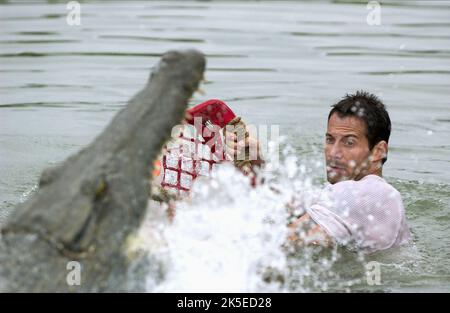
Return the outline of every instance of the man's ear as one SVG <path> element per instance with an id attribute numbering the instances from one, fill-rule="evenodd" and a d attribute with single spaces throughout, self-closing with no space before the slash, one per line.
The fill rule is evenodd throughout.
<path id="1" fill-rule="evenodd" d="M 388 145 L 386 141 L 382 140 L 375 145 L 372 150 L 372 158 L 373 162 L 379 162 L 383 160 L 383 159 L 387 157 L 388 149 Z"/>

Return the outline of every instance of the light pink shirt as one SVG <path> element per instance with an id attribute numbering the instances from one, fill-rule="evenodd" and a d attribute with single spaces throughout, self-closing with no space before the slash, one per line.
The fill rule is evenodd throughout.
<path id="1" fill-rule="evenodd" d="M 368 175 L 358 181 L 350 180 L 327 185 L 324 189 L 318 201 L 307 210 L 312 219 L 324 229 L 337 243 L 362 250 L 366 253 L 371 253 L 407 243 L 411 240 L 411 234 L 407 224 L 402 199 L 399 192 L 382 178 L 376 175 Z"/>

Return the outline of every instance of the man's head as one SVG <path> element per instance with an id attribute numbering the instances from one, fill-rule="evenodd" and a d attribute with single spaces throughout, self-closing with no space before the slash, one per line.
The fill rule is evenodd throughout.
<path id="1" fill-rule="evenodd" d="M 333 184 L 340 181 L 347 180 L 358 180 L 369 174 L 376 174 L 381 175 L 382 164 L 387 160 L 388 144 L 391 128 L 391 124 L 389 116 L 384 105 L 375 95 L 363 91 L 359 91 L 352 95 L 348 95 L 332 107 L 328 117 L 328 122 L 325 146 L 325 154 L 327 166 L 327 178 L 329 182 Z"/>

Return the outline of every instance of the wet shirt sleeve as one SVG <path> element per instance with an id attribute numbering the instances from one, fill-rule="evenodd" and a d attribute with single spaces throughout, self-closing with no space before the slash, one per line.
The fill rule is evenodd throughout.
<path id="1" fill-rule="evenodd" d="M 322 193 L 320 199 L 307 210 L 312 219 L 324 229 L 339 244 L 360 249 L 368 253 L 391 248 L 396 242 L 402 225 L 403 207 L 401 196 L 398 191 L 388 184 L 371 180 L 361 181 L 346 181 L 327 186 Z"/>

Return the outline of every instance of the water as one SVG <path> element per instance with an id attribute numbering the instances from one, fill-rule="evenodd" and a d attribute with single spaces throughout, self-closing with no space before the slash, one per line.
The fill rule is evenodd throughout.
<path id="1" fill-rule="evenodd" d="M 321 150 L 329 106 L 347 93 L 361 88 L 378 94 L 387 105 L 393 122 L 389 158 L 384 170 L 385 178 L 402 192 L 417 251 L 393 253 L 376 257 L 382 264 L 382 285 L 376 288 L 386 291 L 450 291 L 450 144 L 450 104 L 448 99 L 450 80 L 450 3 L 442 1 L 402 1 L 382 5 L 381 26 L 369 26 L 366 22 L 367 11 L 365 4 L 330 2 L 126 2 L 102 2 L 82 3 L 81 26 L 67 26 L 65 3 L 0 3 L 0 224 L 14 206 L 32 191 L 43 168 L 65 158 L 90 142 L 135 92 L 143 86 L 160 55 L 169 49 L 196 48 L 207 54 L 208 62 L 203 94 L 195 94 L 192 104 L 211 98 L 221 98 L 250 124 L 280 124 L 280 132 L 295 149 L 295 155 L 313 164 L 322 161 Z M 261 284 L 253 273 L 257 267 L 248 265 L 249 274 L 236 262 L 236 268 L 221 268 L 235 280 L 223 286 L 236 290 L 284 290 L 282 286 Z M 337 270 L 324 272 L 324 277 L 305 282 L 301 273 L 291 277 L 301 277 L 293 290 L 321 290 L 325 281 L 349 282 L 353 277 L 329 278 L 331 272 L 346 274 L 351 267 L 360 268 L 358 259 L 342 262 L 346 257 L 341 255 Z M 216 213 L 198 204 L 182 204 L 186 210 L 197 208 L 205 219 L 244 207 L 255 208 L 250 193 L 227 207 L 218 205 Z M 317 188 L 324 180 L 323 166 L 312 167 L 308 175 Z M 181 276 L 179 281 L 168 279 L 159 289 L 188 288 Z M 289 267 L 302 271 L 315 262 L 304 262 L 292 267 L 287 258 L 279 267 L 286 272 Z M 354 282 L 351 290 L 375 290 L 362 282 Z M 265 255 L 261 248 L 244 264 L 252 264 Z M 268 227 L 255 221 L 251 231 L 265 233 Z M 185 234 L 186 230 L 175 225 L 166 236 Z M 275 198 L 267 207 L 276 213 L 276 203 L 284 200 Z M 254 241 L 249 240 L 233 247 L 243 249 Z M 230 193 L 224 190 L 218 200 L 230 199 Z M 230 233 L 239 239 L 245 232 Z M 173 264 L 174 270 L 187 264 Z M 250 217 L 260 216 L 251 210 Z M 236 221 L 246 216 L 237 214 Z M 179 214 L 189 220 L 193 216 Z M 264 194 L 260 189 L 255 196 Z M 208 252 L 199 255 L 207 258 Z"/>

